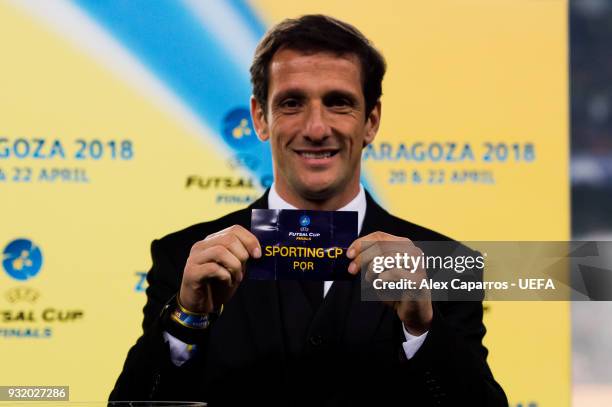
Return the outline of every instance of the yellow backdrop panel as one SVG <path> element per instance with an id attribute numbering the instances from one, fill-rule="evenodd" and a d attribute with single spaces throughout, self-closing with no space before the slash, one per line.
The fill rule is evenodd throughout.
<path id="1" fill-rule="evenodd" d="M 0 236 L 4 271 L 0 271 L 0 359 L 5 367 L 0 374 L 1 385 L 71 385 L 71 400 L 105 400 L 120 370 L 127 351 L 139 335 L 144 301 L 142 278 L 149 266 L 149 241 L 172 231 L 237 209 L 263 191 L 262 181 L 244 165 L 236 165 L 231 149 L 218 134 L 216 124 L 202 122 L 171 93 L 156 85 L 156 74 L 142 75 L 128 57 L 108 64 L 108 55 L 123 55 L 115 49 L 86 48 L 78 37 L 70 37 L 61 25 L 50 23 L 49 13 L 9 2 L 0 4 L 0 182 L 2 218 Z M 365 181 L 389 211 L 460 240 L 565 240 L 569 239 L 567 1 L 472 0 L 464 1 L 307 1 L 256 0 L 245 3 L 267 27 L 287 17 L 313 12 L 330 14 L 355 24 L 383 51 L 389 66 L 384 86 L 382 127 L 374 144 L 364 152 Z M 570 376 L 569 304 L 565 303 L 487 303 L 486 322 L 490 365 L 514 405 L 569 406 Z M 24 250 L 31 258 L 17 258 Z"/>

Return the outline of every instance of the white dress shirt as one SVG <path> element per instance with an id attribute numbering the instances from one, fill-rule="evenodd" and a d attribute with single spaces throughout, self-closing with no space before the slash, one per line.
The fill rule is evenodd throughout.
<path id="1" fill-rule="evenodd" d="M 195 349 L 194 345 L 189 345 L 172 336 L 167 332 L 163 332 L 164 337 L 169 344 L 171 360 L 176 366 L 180 366 L 185 362 L 191 358 Z M 365 191 L 362 184 L 356 197 L 346 205 L 337 211 L 356 211 L 358 214 L 358 235 L 361 231 L 367 206 Z M 403 349 L 407 359 L 411 359 L 422 345 L 427 336 L 428 332 L 416 337 L 407 331 L 402 323 L 403 330 L 406 340 L 402 345 Z M 273 182 L 268 197 L 268 209 L 297 209 L 279 196 Z M 334 281 L 325 281 L 322 296 L 326 296 Z"/>

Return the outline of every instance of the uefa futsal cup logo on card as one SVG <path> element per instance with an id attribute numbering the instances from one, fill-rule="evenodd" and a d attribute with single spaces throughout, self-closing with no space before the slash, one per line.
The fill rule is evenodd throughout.
<path id="1" fill-rule="evenodd" d="M 40 272 L 43 261 L 42 253 L 39 247 L 30 240 L 26 239 L 15 239 L 8 244 L 3 250 L 2 263 L 3 268 L 10 277 L 20 281 L 25 281 L 34 277 Z"/>
<path id="2" fill-rule="evenodd" d="M 306 215 L 302 215 L 299 220 L 300 226 L 302 227 L 306 227 L 310 225 L 310 217 Z"/>
<path id="3" fill-rule="evenodd" d="M 248 150 L 253 147 L 258 145 L 258 141 L 252 122 L 249 110 L 244 108 L 235 108 L 227 113 L 224 118 L 222 126 L 222 135 L 226 142 L 233 148 L 237 150 Z"/>

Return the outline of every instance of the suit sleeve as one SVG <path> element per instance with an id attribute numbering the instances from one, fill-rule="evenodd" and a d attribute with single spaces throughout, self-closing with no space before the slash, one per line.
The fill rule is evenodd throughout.
<path id="1" fill-rule="evenodd" d="M 414 357 L 404 363 L 404 367 L 412 372 L 412 376 L 421 381 L 422 387 L 434 405 L 463 405 L 495 407 L 508 406 L 508 401 L 502 388 L 495 380 L 486 360 L 488 352 L 482 343 L 486 330 L 482 320 L 483 314 L 482 302 L 476 301 L 454 302 L 434 303 L 434 315 L 431 328 L 425 341 Z"/>
<path id="2" fill-rule="evenodd" d="M 203 397 L 194 390 L 203 387 L 193 384 L 194 378 L 202 378 L 203 362 L 198 355 L 178 368 L 171 362 L 169 347 L 163 336 L 164 329 L 162 320 L 160 316 L 165 305 L 178 291 L 180 287 L 181 271 L 172 262 L 163 240 L 155 240 L 151 246 L 153 265 L 147 275 L 148 287 L 146 291 L 147 301 L 143 310 L 144 316 L 142 325 L 143 333 L 136 343 L 129 351 L 121 373 L 109 397 L 109 401 L 146 400 L 166 400 L 171 398 L 177 401 L 177 394 L 184 400 L 198 400 Z"/>

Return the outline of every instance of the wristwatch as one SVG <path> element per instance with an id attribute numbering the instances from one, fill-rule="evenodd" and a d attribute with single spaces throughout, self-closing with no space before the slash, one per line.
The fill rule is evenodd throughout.
<path id="1" fill-rule="evenodd" d="M 207 336 L 211 325 L 216 321 L 223 311 L 223 305 L 219 310 L 208 313 L 195 313 L 188 310 L 179 303 L 178 295 L 174 295 L 166 304 L 163 308 L 161 314 L 162 327 L 170 334 L 183 342 L 190 344 L 196 344 L 202 342 Z"/>

